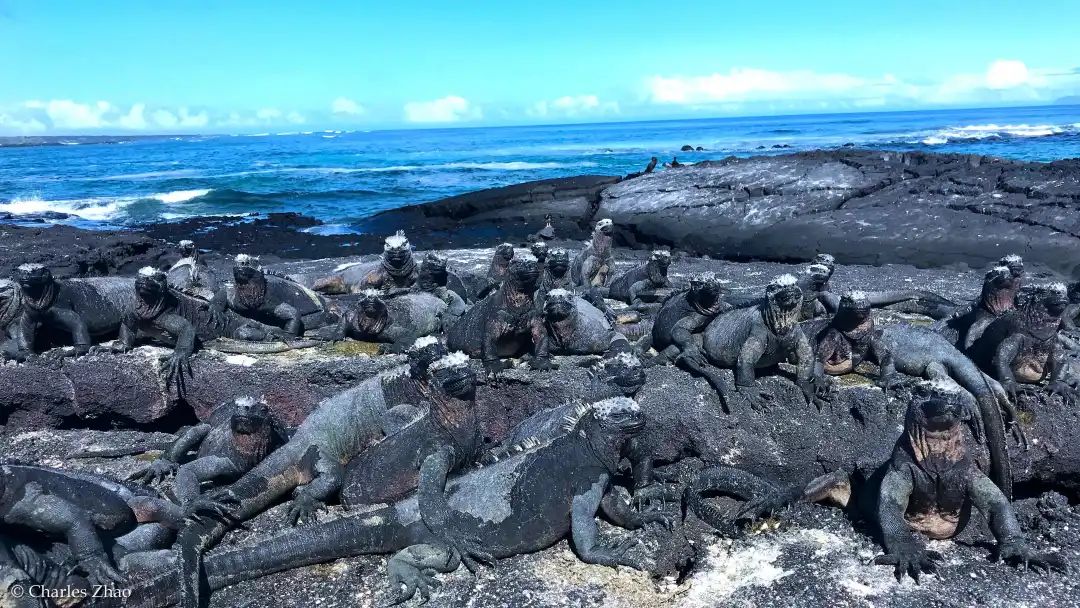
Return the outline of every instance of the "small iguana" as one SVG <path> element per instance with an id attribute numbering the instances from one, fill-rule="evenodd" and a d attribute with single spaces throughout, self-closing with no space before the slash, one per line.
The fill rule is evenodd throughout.
<path id="1" fill-rule="evenodd" d="M 411 244 L 403 231 L 399 231 L 385 239 L 383 252 L 379 261 L 344 264 L 335 268 L 333 273 L 323 276 L 296 276 L 294 279 L 316 291 L 328 294 L 340 294 L 355 293 L 368 289 L 375 289 L 388 292 L 399 290 L 406 290 L 413 286 L 417 280 L 418 272 Z"/>
<path id="2" fill-rule="evenodd" d="M 236 257 L 233 273 L 234 282 L 225 284 L 215 295 L 211 303 L 212 310 L 219 315 L 228 310 L 250 319 L 280 328 L 292 336 L 301 337 L 305 330 L 317 329 L 338 320 L 328 310 L 328 306 L 322 297 L 291 279 L 265 271 L 259 267 L 257 257 L 241 254 Z"/>

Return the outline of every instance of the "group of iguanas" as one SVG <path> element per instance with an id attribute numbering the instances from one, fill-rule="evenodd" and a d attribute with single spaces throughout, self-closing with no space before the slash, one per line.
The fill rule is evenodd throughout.
<path id="1" fill-rule="evenodd" d="M 437 574 L 540 550 L 568 537 L 577 556 L 587 563 L 647 569 L 625 546 L 601 542 L 597 514 L 628 530 L 653 522 L 672 526 L 670 515 L 637 507 L 654 495 L 679 495 L 689 511 L 721 531 L 732 532 L 735 519 L 753 519 L 800 500 L 836 499 L 877 523 L 886 553 L 877 562 L 893 566 L 898 577 L 932 571 L 941 562 L 921 538 L 949 538 L 964 526 L 972 505 L 987 518 L 1003 560 L 1032 567 L 1063 568 L 1061 561 L 1028 549 L 1012 511 L 1006 425 L 1022 440 L 1014 407 L 1019 384 L 1046 384 L 1049 391 L 1071 400 L 1057 333 L 1077 306 L 1063 285 L 1023 289 L 1023 260 L 1010 255 L 988 273 L 980 299 L 963 306 L 926 291 L 833 294 L 829 285 L 836 261 L 820 254 L 802 276 L 778 276 L 758 296 L 736 297 L 711 272 L 690 277 L 687 289 L 674 289 L 667 276 L 672 254 L 658 250 L 643 264 L 618 274 L 613 254 L 614 226 L 603 219 L 577 256 L 539 241 L 531 249 L 535 259 L 517 257 L 512 246 L 497 247 L 487 276 L 453 270 L 442 255 L 430 253 L 418 264 L 403 233 L 388 237 L 380 261 L 340 266 L 330 275 L 281 276 L 259 268 L 257 259 L 238 255 L 230 282 L 220 284 L 189 241 L 182 244 L 183 258 L 167 272 L 144 268 L 136 278 L 54 279 L 44 266 L 22 265 L 13 280 L 0 282 L 0 337 L 4 356 L 23 361 L 37 350 L 65 340 L 85 354 L 95 340 L 115 336 L 118 351 L 150 339 L 174 347 L 166 374 L 181 387 L 195 349 L 218 338 L 295 345 L 297 339 L 384 341 L 388 352 L 404 352 L 408 362 L 321 402 L 288 438 L 276 427 L 264 401 L 236 395 L 204 423 L 185 429 L 160 457 L 122 483 L 100 476 L 13 463 L 0 466 L 0 592 L 28 583 L 81 587 L 122 583 L 132 592 L 122 603 L 132 606 L 202 606 L 212 590 L 287 569 L 363 554 L 393 554 L 386 567 L 399 601 L 431 594 Z M 898 373 L 924 378 L 912 396 L 894 454 L 870 483 L 852 492 L 851 471 L 835 471 L 799 488 L 783 487 L 732 466 L 708 466 L 676 488 L 653 478 L 653 458 L 641 440 L 648 423 L 634 396 L 645 383 L 644 365 L 675 364 L 707 379 L 728 409 L 732 392 L 760 399 L 758 376 L 788 362 L 807 402 L 821 404 L 832 396 L 827 377 L 852 373 L 866 361 L 877 366 L 880 387 L 888 392 L 899 383 Z M 475 391 L 481 381 L 469 359 L 479 359 L 489 380 L 498 378 L 512 359 L 527 358 L 534 370 L 550 370 L 558 355 L 601 355 L 579 400 L 542 408 L 488 447 Z M 213 550 L 229 531 L 284 500 L 288 523 L 304 527 L 228 549 Z M 886 306 L 937 318 L 936 326 L 876 325 L 871 309 Z M 621 301 L 649 331 L 636 341 L 604 298 Z M 747 501 L 736 517 L 716 511 L 702 496 L 719 491 Z M 68 555 L 42 554 L 26 534 L 66 541 Z M 349 509 L 342 517 L 319 524 L 319 510 L 337 500 Z M 990 457 L 987 474 L 978 468 L 974 441 L 985 441 Z M 172 476 L 172 496 L 144 487 Z"/>

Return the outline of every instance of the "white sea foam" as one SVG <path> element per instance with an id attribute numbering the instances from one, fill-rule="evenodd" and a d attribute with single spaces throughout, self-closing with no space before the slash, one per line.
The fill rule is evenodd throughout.
<path id="1" fill-rule="evenodd" d="M 1000 125 L 996 124 L 980 124 L 944 128 L 926 136 L 920 143 L 928 145 L 942 145 L 954 140 L 979 140 L 992 138 L 1011 137 L 1034 138 L 1055 135 L 1075 129 L 1076 125 L 1067 126 L 1044 124 L 1031 125 L 1027 124 Z"/>
<path id="2" fill-rule="evenodd" d="M 116 216 L 122 208 L 138 199 L 137 197 L 72 199 L 51 201 L 43 200 L 37 196 L 18 197 L 6 203 L 0 203 L 0 212 L 10 213 L 14 215 L 38 215 L 50 212 L 64 213 L 77 216 L 86 220 L 99 221 L 109 220 Z"/>
<path id="3" fill-rule="evenodd" d="M 157 193 L 150 196 L 148 198 L 154 199 L 166 204 L 176 204 L 186 202 L 209 194 L 213 190 L 209 189 L 192 189 L 190 190 L 180 190 L 162 193 Z"/>

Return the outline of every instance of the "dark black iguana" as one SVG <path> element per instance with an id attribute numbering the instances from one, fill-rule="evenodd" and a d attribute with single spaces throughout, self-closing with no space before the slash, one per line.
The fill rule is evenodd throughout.
<path id="1" fill-rule="evenodd" d="M 20 355 L 20 346 L 15 338 L 19 335 L 18 324 L 21 314 L 21 290 L 16 282 L 6 279 L 0 279 L 0 361 L 7 359 L 17 359 Z M 24 357 L 29 353 L 23 353 Z"/>
<path id="2" fill-rule="evenodd" d="M 494 559 L 540 551 L 569 536 L 576 554 L 585 562 L 610 566 L 623 565 L 643 569 L 646 565 L 626 554 L 629 544 L 610 546 L 601 542 L 595 516 L 601 511 L 616 524 L 633 530 L 651 521 L 667 522 L 661 514 L 637 514 L 618 492 L 612 492 L 612 480 L 632 441 L 645 427 L 645 417 L 636 402 L 619 396 L 589 405 L 576 420 L 566 421 L 566 432 L 548 443 L 530 447 L 496 463 L 461 474 L 446 484 L 445 492 L 422 491 L 383 509 L 346 515 L 342 518 L 229 550 L 210 553 L 204 561 L 206 580 L 211 590 L 288 569 L 363 554 L 395 554 L 387 563 L 393 589 L 405 589 L 401 602 L 418 592 L 426 598 L 435 582 L 432 575 L 457 569 L 460 556 L 445 539 L 468 538 L 472 549 Z M 176 582 L 170 574 L 135 591 L 134 600 L 144 605 L 166 605 L 176 596 Z M 440 488 L 446 480 L 426 468 L 421 474 L 421 488 Z"/>
<path id="3" fill-rule="evenodd" d="M 430 251 L 425 256 L 421 264 L 418 276 L 417 283 L 413 286 L 412 291 L 429 293 L 440 299 L 446 304 L 447 326 L 464 314 L 467 309 L 465 298 L 468 293 L 460 283 L 460 279 L 450 272 L 447 257 Z M 452 278 L 460 286 L 456 287 L 451 285 Z"/>
<path id="4" fill-rule="evenodd" d="M 1038 285 L 1023 296 L 1020 307 L 993 320 L 968 350 L 968 354 L 980 367 L 999 381 L 1009 396 L 1015 401 L 1020 383 L 1029 384 L 1047 383 L 1047 389 L 1071 402 L 1077 395 L 1065 380 L 1062 348 L 1058 341 L 1058 336 L 1069 301 L 1065 284 Z"/>
<path id="5" fill-rule="evenodd" d="M 344 264 L 337 267 L 331 274 L 318 276 L 298 275 L 292 278 L 318 292 L 330 294 L 356 293 L 370 288 L 384 291 L 407 290 L 415 284 L 418 274 L 417 266 L 413 253 L 413 247 L 402 230 L 385 239 L 383 253 L 378 261 Z"/>
<path id="6" fill-rule="evenodd" d="M 532 354 L 531 366 L 541 369 L 550 368 L 549 339 L 542 317 L 535 304 L 534 295 L 539 277 L 539 268 L 535 260 L 515 259 L 511 264 L 509 277 L 495 292 L 476 304 L 450 328 L 447 334 L 447 348 L 454 351 L 462 351 L 472 357 L 480 358 L 489 374 L 495 374 L 503 368 L 501 359 Z"/>
<path id="7" fill-rule="evenodd" d="M 532 242 L 529 246 L 529 251 L 541 266 L 544 267 L 549 253 L 549 248 L 547 243 L 542 240 Z"/>
<path id="8" fill-rule="evenodd" d="M 575 284 L 569 272 L 571 260 L 568 252 L 564 249 L 558 248 L 549 251 L 541 272 L 541 277 L 538 283 L 536 295 L 536 302 L 542 303 L 547 293 L 556 289 L 563 289 L 579 296 L 596 308 L 604 313 L 608 320 L 613 322 L 617 319 L 617 315 L 607 304 L 601 294 L 599 289 L 582 287 Z"/>
<path id="9" fill-rule="evenodd" d="M 223 282 L 216 272 L 205 264 L 201 258 L 199 250 L 192 240 L 182 240 L 178 243 L 181 258 L 171 266 L 167 272 L 169 284 L 175 288 L 195 294 L 209 301 L 221 286 Z"/>
<path id="10" fill-rule="evenodd" d="M 342 340 L 347 337 L 363 341 L 383 344 L 382 353 L 402 353 L 419 338 L 442 332 L 447 321 L 447 307 L 444 301 L 428 292 L 405 293 L 394 297 L 386 297 L 376 290 L 368 289 L 355 296 L 348 296 L 346 300 L 340 300 L 337 305 L 345 304 L 347 308 L 339 317 L 335 324 L 326 326 L 308 334 L 320 339 L 333 340 Z"/>
<path id="11" fill-rule="evenodd" d="M 723 286 L 714 273 L 708 272 L 691 276 L 688 289 L 677 292 L 665 299 L 656 315 L 651 332 L 651 345 L 658 353 L 650 363 L 656 365 L 676 361 L 699 375 L 713 374 L 713 370 L 708 365 L 701 347 L 702 332 L 715 317 L 732 309 L 732 305 L 725 301 Z M 714 388 L 720 389 L 720 385 L 714 384 Z"/>
<path id="12" fill-rule="evenodd" d="M 893 566 L 897 580 L 909 575 L 918 582 L 922 573 L 935 572 L 943 557 L 927 548 L 924 538 L 945 539 L 955 536 L 967 525 L 973 507 L 982 514 L 997 542 L 997 558 L 1014 565 L 1044 569 L 1064 569 L 1064 564 L 1055 556 L 1034 552 L 1027 544 L 1009 501 L 998 486 L 976 466 L 976 452 L 961 428 L 964 411 L 962 395 L 952 383 L 935 380 L 924 382 L 917 386 L 907 410 L 903 433 L 897 442 L 891 458 L 871 478 L 862 491 L 853 490 L 843 473 L 832 473 L 810 483 L 806 491 L 807 499 L 814 500 L 830 495 L 875 524 L 886 553 L 875 560 L 877 564 Z M 838 481 L 844 492 L 832 492 Z"/>
<path id="13" fill-rule="evenodd" d="M 997 318 L 1015 309 L 1020 279 L 1012 275 L 1008 267 L 1000 265 L 992 268 L 985 274 L 979 299 L 964 307 L 958 307 L 934 325 L 934 329 L 947 337 L 960 349 L 966 351 L 980 337 L 987 326 Z"/>
<path id="14" fill-rule="evenodd" d="M 654 310 L 658 308 L 657 304 L 672 286 L 667 274 L 671 263 L 671 252 L 664 250 L 659 250 L 653 252 L 646 263 L 621 273 L 611 281 L 607 294 L 608 298 L 624 302 L 641 310 Z"/>
<path id="15" fill-rule="evenodd" d="M 808 339 L 798 323 L 802 304 L 802 292 L 795 277 L 788 274 L 774 279 L 766 288 L 765 303 L 724 313 L 714 318 L 705 329 L 702 342 L 702 347 L 709 362 L 717 367 L 734 369 L 736 390 L 746 391 L 757 387 L 755 369 L 773 367 L 786 360 L 796 365 L 796 381 L 808 402 L 814 403 L 818 392 L 826 389 L 821 381 L 815 382 L 813 352 Z"/>
<path id="16" fill-rule="evenodd" d="M 318 294 L 289 278 L 264 271 L 258 264 L 258 258 L 241 253 L 236 259 L 233 269 L 233 282 L 225 284 L 214 296 L 210 306 L 216 314 L 223 314 L 228 310 L 249 319 L 282 329 L 291 336 L 302 336 L 305 330 L 317 329 L 338 320 L 329 312 L 327 302 Z"/>
<path id="17" fill-rule="evenodd" d="M 556 289 L 546 293 L 543 303 L 543 317 L 549 340 L 549 353 L 556 355 L 597 355 L 615 352 L 626 352 L 633 348 L 626 337 L 617 331 L 604 313 L 581 298 L 566 290 Z"/>
<path id="18" fill-rule="evenodd" d="M 128 479 L 146 484 L 162 480 L 171 475 L 175 475 L 172 486 L 174 495 L 181 506 L 188 507 L 201 497 L 206 483 L 219 485 L 233 482 L 259 463 L 283 442 L 283 437 L 273 422 L 266 400 L 244 396 L 218 406 L 207 421 L 188 428 L 182 432 L 176 440 L 166 447 L 162 455 L 145 468 L 133 473 Z"/>
<path id="19" fill-rule="evenodd" d="M 167 547 L 172 538 L 171 533 L 183 525 L 185 518 L 203 512 L 204 504 L 186 510 L 149 489 L 126 485 L 98 475 L 31 465 L 1 464 L 0 469 L 0 528 L 13 533 L 23 531 L 65 541 L 70 547 L 77 565 L 93 584 L 110 585 L 124 582 L 113 561 L 127 554 Z M 216 515 L 214 509 L 207 509 L 205 514 Z"/>
<path id="20" fill-rule="evenodd" d="M 810 336 L 815 353 L 815 378 L 822 378 L 826 375 L 837 376 L 853 373 L 863 361 L 871 361 L 879 366 L 878 386 L 886 390 L 896 383 L 895 368 L 892 354 L 882 338 L 882 330 L 875 325 L 869 300 L 864 292 L 855 291 L 841 295 L 836 313 L 820 331 L 810 330 Z"/>
<path id="21" fill-rule="evenodd" d="M 576 286 L 585 288 L 607 287 L 615 272 L 615 263 L 613 253 L 613 240 L 614 228 L 612 220 L 604 218 L 598 221 L 595 226 L 590 241 L 587 241 L 584 248 L 574 256 L 571 266 L 571 276 Z"/>

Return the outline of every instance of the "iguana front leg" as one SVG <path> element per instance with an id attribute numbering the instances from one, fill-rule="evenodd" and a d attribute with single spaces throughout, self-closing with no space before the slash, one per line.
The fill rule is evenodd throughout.
<path id="1" fill-rule="evenodd" d="M 503 368 L 498 354 L 498 342 L 501 335 L 509 329 L 509 324 L 506 318 L 507 313 L 501 310 L 495 313 L 494 318 L 485 322 L 481 348 L 481 358 L 488 376 L 493 378 Z"/>
<path id="2" fill-rule="evenodd" d="M 905 515 L 913 488 L 913 483 L 910 472 L 906 470 L 892 470 L 887 473 L 881 483 L 878 500 L 878 521 L 886 553 L 874 559 L 876 564 L 894 566 L 894 574 L 898 581 L 908 574 L 918 583 L 921 573 L 933 573 L 942 557 L 938 552 L 927 550 L 923 542 L 915 536 L 905 519 Z"/>
<path id="3" fill-rule="evenodd" d="M 316 521 L 317 513 L 325 507 L 325 503 L 340 490 L 344 477 L 345 471 L 341 462 L 325 454 L 320 449 L 314 467 L 314 477 L 308 484 L 298 487 L 294 492 L 293 500 L 288 509 L 286 516 L 287 521 L 292 525 Z"/>
<path id="4" fill-rule="evenodd" d="M 871 355 L 879 367 L 879 371 L 878 386 L 884 390 L 887 396 L 889 390 L 895 386 L 899 381 L 896 372 L 893 355 L 884 342 L 879 333 L 870 339 L 869 350 Z"/>
<path id="5" fill-rule="evenodd" d="M 827 397 L 829 387 L 823 376 L 815 376 L 814 352 L 804 332 L 796 327 L 794 341 L 790 348 L 789 357 L 795 363 L 797 383 L 809 405 L 817 403 L 819 398 Z"/>
<path id="6" fill-rule="evenodd" d="M 1000 343 L 993 357 L 992 364 L 997 380 L 1001 383 L 1013 403 L 1017 402 L 1018 386 L 1012 368 L 1013 363 L 1020 352 L 1023 342 L 1023 336 L 1019 334 L 1013 334 Z"/>
<path id="7" fill-rule="evenodd" d="M 230 459 L 219 456 L 204 456 L 180 466 L 176 474 L 173 485 L 174 494 L 182 506 L 188 507 L 201 496 L 201 488 L 203 483 L 217 479 L 233 479 L 241 473 Z"/>
<path id="8" fill-rule="evenodd" d="M 764 334 L 766 330 L 757 323 L 754 329 L 740 348 L 735 371 L 736 386 L 742 388 L 754 387 L 756 379 L 755 370 L 757 364 L 767 349 L 767 338 Z"/>
<path id="9" fill-rule="evenodd" d="M 1048 381 L 1047 390 L 1052 394 L 1059 395 L 1065 402 L 1069 406 L 1073 405 L 1076 398 L 1076 391 L 1065 382 L 1063 378 L 1064 362 L 1064 354 L 1060 348 L 1055 337 L 1052 342 L 1051 351 L 1047 357 L 1047 363 L 1045 371 L 1045 375 Z"/>
<path id="10" fill-rule="evenodd" d="M 82 570 L 87 574 L 93 585 L 110 585 L 124 582 L 124 578 L 111 564 L 95 528 L 88 514 L 62 498 L 46 493 L 38 483 L 30 482 L 25 485 L 23 497 L 11 507 L 3 518 L 5 523 L 25 526 L 41 532 L 64 536 Z"/>
<path id="11" fill-rule="evenodd" d="M 283 302 L 273 309 L 272 313 L 274 317 L 284 322 L 284 330 L 288 333 L 295 337 L 303 335 L 303 325 L 302 316 L 296 308 Z"/>
<path id="12" fill-rule="evenodd" d="M 184 395 L 186 391 L 185 376 L 190 378 L 192 374 L 190 358 L 194 352 L 196 344 L 196 331 L 193 325 L 186 319 L 176 314 L 168 313 L 162 315 L 156 321 L 164 331 L 172 337 L 174 341 L 173 354 L 168 358 L 166 381 L 167 385 L 176 384 L 178 395 Z"/>
<path id="13" fill-rule="evenodd" d="M 1035 569 L 1067 571 L 1065 563 L 1057 556 L 1032 551 L 1025 541 L 1022 531 L 1009 502 L 994 482 L 980 472 L 976 472 L 968 487 L 968 493 L 975 507 L 983 514 L 993 535 L 998 542 L 998 558 L 1012 565 Z"/>
<path id="14" fill-rule="evenodd" d="M 608 474 L 602 474 L 589 490 L 573 498 L 571 514 L 571 530 L 573 546 L 580 559 L 586 563 L 610 566 L 623 565 L 643 570 L 644 566 L 626 554 L 634 543 L 626 542 L 611 546 L 602 546 L 599 542 L 599 528 L 595 520 L 607 489 L 610 485 Z"/>
<path id="15" fill-rule="evenodd" d="M 401 325 L 395 323 L 384 330 L 381 337 L 389 342 L 380 348 L 381 353 L 389 354 L 402 353 L 415 342 L 418 337 L 415 331 Z"/>
<path id="16" fill-rule="evenodd" d="M 550 370 L 555 368 L 551 361 L 549 342 L 549 334 L 541 317 L 537 314 L 533 314 L 529 321 L 530 332 L 533 345 L 533 358 L 530 365 L 533 369 L 542 370 Z"/>
<path id="17" fill-rule="evenodd" d="M 454 448 L 445 444 L 433 454 L 427 457 L 421 465 L 418 492 L 418 499 L 420 515 L 426 526 L 449 546 L 456 551 L 467 568 L 474 573 L 478 570 L 480 563 L 494 565 L 495 558 L 482 547 L 475 539 L 467 538 L 458 530 L 453 529 L 449 522 L 451 510 L 445 495 L 446 479 L 455 461 Z"/>
<path id="18" fill-rule="evenodd" d="M 620 486 L 613 486 L 602 498 L 600 508 L 608 519 L 616 525 L 628 530 L 636 530 L 649 523 L 659 523 L 668 528 L 672 525 L 671 519 L 663 513 L 656 512 L 642 513 L 633 509 L 630 502 L 628 492 Z"/>
<path id="19" fill-rule="evenodd" d="M 80 355 L 85 354 L 89 351 L 92 343 L 88 328 L 80 315 L 73 310 L 61 308 L 51 308 L 46 313 L 49 322 L 70 334 L 76 353 Z"/>
<path id="20" fill-rule="evenodd" d="M 209 424 L 201 423 L 187 429 L 173 442 L 165 452 L 147 467 L 139 470 L 129 476 L 128 480 L 146 484 L 160 482 L 170 475 L 176 472 L 180 462 L 193 450 L 200 444 L 213 427 Z"/>

